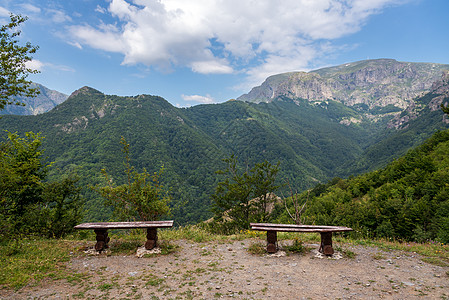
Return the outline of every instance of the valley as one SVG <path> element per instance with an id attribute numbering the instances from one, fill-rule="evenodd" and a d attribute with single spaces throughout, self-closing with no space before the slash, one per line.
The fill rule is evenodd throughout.
<path id="1" fill-rule="evenodd" d="M 54 162 L 49 179 L 73 172 L 79 174 L 85 199 L 85 221 L 107 220 L 111 210 L 102 205 L 103 200 L 88 187 L 102 183 L 101 172 L 104 167 L 117 183 L 124 182 L 122 157 L 119 142 L 122 135 L 129 143 L 132 164 L 139 170 L 146 168 L 151 173 L 164 166 L 163 184 L 169 188 L 174 200 L 174 216 L 180 224 L 195 223 L 210 217 L 210 196 L 220 178 L 215 172 L 224 167 L 222 160 L 234 153 L 243 168 L 265 160 L 273 163 L 280 162 L 279 184 L 290 182 L 296 191 L 302 191 L 336 177 L 344 178 L 380 168 L 423 142 L 436 131 L 448 128 L 447 119 L 440 108 L 441 103 L 448 103 L 448 75 L 442 71 L 449 69 L 448 65 L 402 63 L 391 60 L 374 60 L 349 64 L 305 73 L 276 75 L 267 79 L 265 83 L 239 98 L 218 104 L 200 105 L 187 108 L 176 108 L 160 96 L 142 95 L 127 97 L 108 95 L 89 87 L 80 88 L 49 112 L 33 116 L 5 115 L 0 120 L 0 129 L 22 134 L 28 131 L 41 132 L 44 137 L 43 147 L 48 160 Z M 285 187 L 282 193 L 289 194 Z"/>

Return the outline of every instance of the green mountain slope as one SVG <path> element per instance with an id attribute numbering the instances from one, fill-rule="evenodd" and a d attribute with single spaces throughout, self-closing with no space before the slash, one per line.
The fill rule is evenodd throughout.
<path id="1" fill-rule="evenodd" d="M 55 162 L 54 167 L 63 173 L 75 170 L 80 173 L 84 185 L 101 183 L 100 170 L 105 167 L 118 183 L 123 183 L 123 157 L 119 143 L 120 136 L 124 136 L 131 145 L 131 162 L 139 171 L 144 167 L 150 172 L 157 171 L 163 164 L 166 170 L 164 183 L 174 191 L 176 201 L 190 200 L 186 208 L 195 215 L 181 214 L 185 220 L 205 218 L 208 210 L 193 209 L 200 205 L 196 201 L 204 201 L 203 190 L 198 189 L 197 185 L 211 186 L 210 180 L 214 181 L 213 172 L 207 165 L 219 165 L 222 160 L 209 154 L 217 152 L 214 144 L 205 136 L 193 129 L 181 110 L 174 107 L 160 97 L 148 96 L 125 97 L 109 96 L 89 88 L 82 88 L 75 93 L 65 102 L 53 110 L 45 114 L 31 117 L 6 116 L 0 120 L 1 127 L 13 131 L 24 132 L 29 130 L 42 132 L 46 138 L 43 145 L 50 160 Z M 110 212 L 101 205 L 102 200 L 96 195 L 86 188 L 84 192 L 88 198 L 87 211 L 87 219 L 99 219 L 106 218 Z"/>
<path id="2" fill-rule="evenodd" d="M 408 142 L 407 130 L 393 128 L 386 131 L 386 121 L 356 123 L 343 121 L 358 117 L 357 109 L 332 100 L 318 102 L 280 97 L 269 103 L 258 104 L 235 101 L 211 105 L 201 105 L 189 108 L 176 108 L 160 97 L 144 95 L 125 97 L 106 95 L 92 88 L 84 87 L 72 94 L 66 101 L 47 113 L 35 116 L 5 116 L 0 119 L 0 128 L 21 133 L 28 131 L 40 132 L 46 137 L 43 146 L 50 161 L 55 161 L 51 177 L 73 171 L 80 174 L 86 200 L 86 221 L 105 220 L 111 211 L 102 205 L 103 200 L 87 187 L 101 182 L 101 169 L 105 168 L 118 184 L 124 183 L 123 156 L 119 142 L 121 136 L 125 137 L 130 146 L 131 163 L 140 171 L 145 167 L 150 173 L 164 166 L 163 184 L 170 188 L 174 199 L 174 217 L 179 224 L 204 220 L 210 216 L 210 196 L 219 179 L 214 171 L 224 168 L 222 159 L 234 153 L 243 167 L 267 160 L 272 163 L 280 162 L 279 183 L 283 184 L 288 180 L 296 190 L 303 190 L 336 176 L 346 176 L 353 167 L 359 174 L 374 165 L 384 165 L 388 160 L 406 151 L 413 144 L 399 143 L 391 149 L 383 149 L 380 157 L 370 157 L 369 151 L 381 146 L 383 141 L 395 136 L 394 141 L 400 140 L 403 134 Z M 418 143 L 431 135 L 441 122 L 443 112 L 434 110 L 434 115 L 421 115 L 409 122 L 408 130 L 415 129 L 421 135 L 413 140 Z M 366 162 L 357 163 L 363 157 Z"/>
<path id="3" fill-rule="evenodd" d="M 354 159 L 361 151 L 356 139 L 361 137 L 360 130 L 340 124 L 333 116 L 349 114 L 352 112 L 340 103 L 331 102 L 322 106 L 312 105 L 306 101 L 299 99 L 295 101 L 280 98 L 271 103 L 254 104 L 239 102 L 230 102 L 220 105 L 206 105 L 194 107 L 186 111 L 188 115 L 202 131 L 208 133 L 225 153 L 233 153 L 243 160 L 251 164 L 266 159 L 270 161 L 281 161 L 281 170 L 287 165 L 290 170 L 291 180 L 296 177 L 301 177 L 300 181 L 296 180 L 301 189 L 309 186 L 318 180 L 323 180 L 333 173 L 337 165 Z"/>
<path id="4" fill-rule="evenodd" d="M 370 237 L 374 236 L 418 241 L 421 242 L 429 239 L 438 240 L 445 243 L 449 243 L 449 202 L 448 198 L 449 190 L 449 131 L 445 130 L 435 134 L 422 145 L 410 151 L 405 155 L 392 162 L 382 169 L 368 173 L 346 180 L 336 180 L 332 185 L 318 187 L 310 193 L 306 211 L 303 216 L 307 223 L 350 226 L 359 234 Z M 280 219 L 284 222 L 288 217 L 284 214 Z M 308 197 L 305 193 L 302 197 Z"/>

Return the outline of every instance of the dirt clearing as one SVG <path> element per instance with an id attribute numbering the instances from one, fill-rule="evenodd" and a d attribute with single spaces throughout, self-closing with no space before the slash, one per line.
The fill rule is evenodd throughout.
<path id="1" fill-rule="evenodd" d="M 181 246 L 176 252 L 167 255 L 139 258 L 132 256 L 101 255 L 97 256 L 74 256 L 67 265 L 69 272 L 73 273 L 72 279 L 42 282 L 36 286 L 27 286 L 17 291 L 0 290 L 0 299 L 208 299 L 225 298 L 248 299 L 317 299 L 325 297 L 331 299 L 449 299 L 449 267 L 441 267 L 422 262 L 418 254 L 396 251 L 385 251 L 372 247 L 341 245 L 342 249 L 350 253 L 356 253 L 354 258 L 344 257 L 340 259 L 318 258 L 316 254 L 317 245 L 307 245 L 311 250 L 304 254 L 276 255 L 252 255 L 247 250 L 252 243 L 263 241 L 248 239 L 241 241 L 196 243 L 184 240 L 169 242 Z"/>

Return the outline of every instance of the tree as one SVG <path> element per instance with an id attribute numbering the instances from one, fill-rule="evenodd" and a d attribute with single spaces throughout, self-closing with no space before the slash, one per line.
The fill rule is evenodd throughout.
<path id="1" fill-rule="evenodd" d="M 114 206 L 114 216 L 117 220 L 124 221 L 132 221 L 136 220 L 143 221 L 152 221 L 157 220 L 162 216 L 168 214 L 170 210 L 168 204 L 172 200 L 159 181 L 163 171 L 163 167 L 157 172 L 150 174 L 144 169 L 142 173 L 138 173 L 130 164 L 129 151 L 129 145 L 122 136 L 120 143 L 123 145 L 123 153 L 125 153 L 125 171 L 127 178 L 127 183 L 116 186 L 112 179 L 103 168 L 102 172 L 107 185 L 93 187 L 97 192 L 107 200 L 106 204 Z"/>
<path id="2" fill-rule="evenodd" d="M 42 211 L 44 222 L 44 227 L 48 237 L 60 238 L 72 231 L 74 226 L 78 224 L 82 218 L 82 213 L 81 211 L 83 203 L 80 194 L 81 189 L 78 185 L 79 178 L 75 175 L 71 174 L 61 180 L 54 182 L 46 183 L 43 190 L 44 205 Z"/>
<path id="3" fill-rule="evenodd" d="M 289 182 L 287 182 L 288 185 L 290 189 L 290 197 L 292 204 L 294 212 L 292 214 L 290 211 L 288 202 L 289 198 L 285 197 L 284 198 L 284 202 L 286 211 L 295 224 L 299 225 L 303 223 L 303 219 L 302 215 L 305 210 L 310 194 L 310 190 L 307 191 L 307 198 L 304 199 L 303 194 L 300 194 L 297 192 L 294 193 L 292 188 Z"/>
<path id="4" fill-rule="evenodd" d="M 17 105 L 25 105 L 14 98 L 18 96 L 33 97 L 40 93 L 37 88 L 31 88 L 31 81 L 25 80 L 29 74 L 39 73 L 39 71 L 27 68 L 26 63 L 32 60 L 31 54 L 33 54 L 37 51 L 38 47 L 34 46 L 27 42 L 25 46 L 19 46 L 17 38 L 22 32 L 16 28 L 28 19 L 19 15 L 10 14 L 10 23 L 0 27 L 0 106 L 0 110 L 4 109 L 6 105 L 12 104 Z"/>
<path id="5" fill-rule="evenodd" d="M 82 202 L 80 198 L 80 189 L 77 185 L 78 178 L 70 176 L 60 181 L 52 182 L 46 182 L 48 169 L 52 164 L 43 162 L 42 156 L 43 152 L 40 148 L 42 143 L 43 137 L 32 132 L 25 133 L 25 138 L 21 138 L 17 133 L 8 133 L 7 139 L 0 143 L 0 236 L 7 237 L 13 235 L 33 234 L 54 237 L 61 237 L 73 230 L 73 226 L 80 221 Z"/>
<path id="6" fill-rule="evenodd" d="M 225 179 L 217 184 L 215 194 L 212 195 L 213 205 L 212 209 L 215 214 L 215 218 L 224 222 L 230 221 L 230 225 L 238 229 L 248 229 L 251 221 L 260 222 L 264 222 L 268 221 L 269 215 L 269 206 L 275 199 L 271 194 L 279 188 L 275 183 L 276 178 L 279 168 L 279 163 L 273 166 L 269 162 L 265 161 L 257 164 L 249 171 L 247 167 L 244 172 L 239 171 L 237 164 L 237 159 L 233 154 L 230 157 L 223 160 L 227 165 L 227 169 L 217 171 L 217 174 L 226 175 Z"/>
<path id="7" fill-rule="evenodd" d="M 444 113 L 449 115 L 449 105 L 448 107 L 446 103 L 446 106 L 444 102 L 441 104 L 441 108 Z"/>
<path id="8" fill-rule="evenodd" d="M 277 174 L 279 170 L 279 162 L 274 166 L 269 163 L 266 159 L 263 163 L 256 163 L 253 169 L 251 169 L 251 181 L 253 188 L 253 195 L 255 196 L 255 200 L 252 204 L 252 220 L 255 222 L 268 222 L 270 213 L 273 209 L 273 205 L 277 198 L 273 193 L 280 187 L 275 184 Z"/>
<path id="9" fill-rule="evenodd" d="M 31 132 L 26 133 L 25 138 L 21 138 L 15 133 L 9 133 L 6 142 L 1 142 L 0 161 L 0 214 L 5 222 L 5 229 L 10 228 L 6 231 L 21 231 L 25 223 L 24 217 L 25 213 L 32 204 L 42 203 L 42 181 L 46 176 L 48 165 L 44 165 L 41 160 L 42 151 L 39 149 L 42 142 L 42 138 L 39 134 L 35 134 Z"/>

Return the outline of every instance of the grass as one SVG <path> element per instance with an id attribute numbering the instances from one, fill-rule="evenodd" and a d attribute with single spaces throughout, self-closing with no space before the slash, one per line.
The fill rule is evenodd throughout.
<path id="1" fill-rule="evenodd" d="M 126 240 L 119 238 L 121 239 L 111 239 L 111 243 L 110 241 L 109 244 L 110 249 L 113 249 L 113 253 L 117 255 L 131 255 L 135 254 L 137 248 L 141 247 L 143 243 L 143 241 L 135 240 Z"/>
<path id="2" fill-rule="evenodd" d="M 293 253 L 305 253 L 308 249 L 304 244 L 302 241 L 297 238 L 296 238 L 292 241 L 294 242 L 290 245 L 286 245 L 282 247 L 288 254 Z"/>
<path id="3" fill-rule="evenodd" d="M 151 286 L 155 287 L 161 285 L 164 281 L 164 279 L 162 278 L 158 278 L 157 276 L 152 275 L 148 276 L 145 286 Z"/>
<path id="4" fill-rule="evenodd" d="M 243 230 L 235 234 L 229 235 L 225 235 L 212 233 L 204 229 L 197 225 L 189 225 L 187 226 L 179 227 L 176 229 L 169 229 L 161 230 L 158 234 L 162 239 L 171 240 L 175 240 L 184 239 L 195 242 L 200 243 L 215 241 L 220 242 L 226 242 L 238 240 L 243 240 L 249 238 L 265 238 L 265 232 L 256 231 L 248 230 Z"/>
<path id="5" fill-rule="evenodd" d="M 434 257 L 425 257 L 421 259 L 423 260 L 422 261 L 438 266 L 443 267 L 449 267 L 449 261 L 445 260 L 440 259 L 442 258 Z"/>
<path id="6" fill-rule="evenodd" d="M 70 281 L 75 280 L 79 280 L 78 276 L 74 276 L 66 274 L 65 263 L 70 260 L 71 252 L 74 253 L 76 249 L 71 241 L 63 240 L 35 239 L 23 239 L 19 240 L 4 241 L 0 242 L 0 286 L 16 289 L 23 287 L 24 285 L 36 283 L 45 279 L 55 279 L 66 278 Z"/>
<path id="7" fill-rule="evenodd" d="M 102 283 L 104 284 L 100 284 L 98 287 L 99 290 L 105 292 L 103 291 L 107 291 L 113 288 L 114 286 L 114 284 L 110 283 Z"/>
<path id="8" fill-rule="evenodd" d="M 161 255 L 169 255 L 169 254 L 177 252 L 180 248 L 180 246 L 173 244 L 168 241 L 164 240 L 165 241 L 160 242 L 158 246 L 161 248 Z"/>
<path id="9" fill-rule="evenodd" d="M 340 246 L 335 246 L 335 250 L 342 253 L 343 256 L 350 259 L 354 259 L 356 257 L 356 253 L 348 249 L 344 248 L 343 248 Z"/>
<path id="10" fill-rule="evenodd" d="M 378 252 L 379 253 L 376 253 L 372 255 L 373 259 L 378 260 L 384 260 L 385 258 L 385 257 L 382 253 Z"/>
<path id="11" fill-rule="evenodd" d="M 94 245 L 95 237 L 93 233 L 81 232 L 65 239 L 53 240 L 55 239 L 27 238 L 20 240 L 0 240 L 0 288 L 13 289 L 17 290 L 26 285 L 39 284 L 40 281 L 48 279 L 54 280 L 63 279 L 72 284 L 86 280 L 87 275 L 69 272 L 65 264 L 74 256 L 81 256 L 85 255 L 81 250 Z M 170 241 L 186 239 L 197 243 L 214 242 L 225 242 L 248 239 L 254 240 L 248 248 L 249 253 L 262 254 L 266 253 L 265 232 L 245 231 L 229 236 L 212 234 L 197 226 L 186 226 L 175 229 L 163 229 L 158 232 L 160 246 L 163 254 L 172 254 L 180 250 L 178 246 Z M 413 255 L 418 254 L 423 256 L 422 260 L 435 265 L 449 267 L 449 245 L 434 242 L 418 243 L 406 243 L 397 241 L 360 239 L 354 240 L 337 235 L 334 238 L 334 248 L 339 249 L 349 258 L 354 257 L 355 253 L 341 247 L 345 245 L 358 245 L 376 247 L 384 251 L 398 250 Z M 110 245 L 113 255 L 133 255 L 138 247 L 142 246 L 146 239 L 144 230 L 133 230 L 128 232 L 124 230 L 110 233 L 111 240 Z M 311 243 L 319 244 L 320 235 L 315 233 L 300 233 L 301 240 L 298 240 L 298 233 L 278 233 L 278 241 L 293 241 L 293 245 L 289 246 L 285 250 L 296 252 L 304 251 L 304 243 Z M 373 259 L 383 259 L 381 252 L 373 255 Z M 149 285 L 155 284 L 158 280 L 154 282 L 149 278 Z M 108 290 L 109 286 L 104 285 L 103 289 Z"/>
<path id="12" fill-rule="evenodd" d="M 263 244 L 259 242 L 254 242 L 250 244 L 247 250 L 250 253 L 254 255 L 261 255 L 266 254 L 266 246 Z"/>
<path id="13" fill-rule="evenodd" d="M 214 241 L 221 240 L 227 240 L 226 236 L 218 235 L 213 234 L 205 230 L 201 229 L 198 226 L 190 225 L 188 226 L 180 227 L 176 229 L 161 230 L 159 235 L 161 239 L 171 240 L 175 240 L 184 239 L 199 243 Z"/>
<path id="14" fill-rule="evenodd" d="M 385 240 L 380 239 L 378 240 L 373 240 L 363 239 L 353 240 L 347 239 L 345 243 L 351 243 L 359 245 L 367 246 L 376 247 L 385 251 L 397 250 L 406 252 L 414 254 L 418 254 L 424 256 L 423 261 L 436 265 L 443 266 L 449 266 L 449 244 L 444 244 L 436 242 L 431 241 L 423 243 L 409 242 L 405 242 Z"/>

